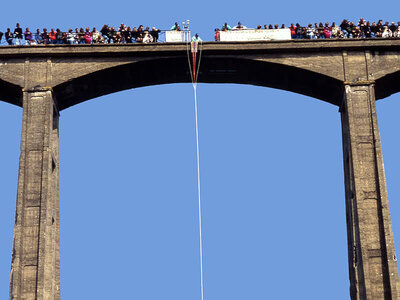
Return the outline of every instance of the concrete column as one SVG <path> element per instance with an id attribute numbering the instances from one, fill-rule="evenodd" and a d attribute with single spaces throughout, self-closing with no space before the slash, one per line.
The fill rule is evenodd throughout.
<path id="1" fill-rule="evenodd" d="M 58 113 L 51 88 L 37 87 L 23 91 L 23 121 L 21 143 L 21 149 L 15 222 L 10 280 L 10 300 L 60 300 L 60 288 L 59 275 L 60 271 L 59 254 L 59 177 L 58 172 L 59 168 L 58 157 Z"/>
<path id="2" fill-rule="evenodd" d="M 392 299 L 400 300 L 400 292 L 399 281 L 388 202 L 380 139 L 377 120 L 373 82 L 361 82 L 357 83 L 345 83 L 344 98 L 341 110 L 345 179 L 346 208 L 350 285 L 351 300 L 366 299 L 376 300 L 381 299 Z"/>

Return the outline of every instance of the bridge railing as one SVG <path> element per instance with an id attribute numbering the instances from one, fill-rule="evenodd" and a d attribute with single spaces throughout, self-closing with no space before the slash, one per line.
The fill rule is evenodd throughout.
<path id="1" fill-rule="evenodd" d="M 90 35 L 84 32 L 58 32 L 62 36 L 53 40 L 48 37 L 44 37 L 43 33 L 32 33 L 30 38 L 25 38 L 20 39 L 14 38 L 8 40 L 0 34 L 0 46 L 14 45 L 31 46 L 39 44 L 64 44 L 68 45 L 87 44 L 106 44 L 145 43 L 156 43 L 163 42 L 167 43 L 176 42 L 189 42 L 191 36 L 189 30 L 175 31 L 177 30 L 158 30 L 155 38 L 151 33 L 143 30 L 142 37 L 135 39 L 133 31 L 131 40 L 126 40 L 120 32 L 116 31 L 116 39 L 106 35 L 103 36 L 100 32 L 90 32 Z M 315 35 L 313 37 L 301 36 L 300 38 L 291 34 L 290 28 L 281 28 L 279 29 L 247 29 L 223 31 L 218 31 L 218 36 L 217 41 L 226 42 L 253 41 L 291 40 L 304 39 L 318 39 Z M 400 39 L 400 29 L 389 36 L 377 37 L 350 37 L 341 35 L 323 39 L 333 39 L 337 40 L 344 39 Z"/>

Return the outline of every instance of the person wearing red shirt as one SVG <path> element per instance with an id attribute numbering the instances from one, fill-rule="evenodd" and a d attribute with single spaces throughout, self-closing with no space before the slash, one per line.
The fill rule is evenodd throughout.
<path id="1" fill-rule="evenodd" d="M 52 44 L 56 44 L 56 31 L 55 33 L 54 29 L 51 29 L 51 30 L 48 35 L 49 37 L 50 43 Z"/>
<path id="2" fill-rule="evenodd" d="M 296 30 L 297 28 L 292 22 L 290 28 L 289 26 L 291 33 L 291 38 L 294 39 L 296 38 Z"/>

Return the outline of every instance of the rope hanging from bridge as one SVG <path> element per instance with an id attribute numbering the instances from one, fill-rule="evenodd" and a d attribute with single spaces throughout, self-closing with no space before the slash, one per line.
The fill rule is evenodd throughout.
<path id="1" fill-rule="evenodd" d="M 203 257 L 202 234 L 202 221 L 201 198 L 200 171 L 199 139 L 198 113 L 197 90 L 197 82 L 199 71 L 200 63 L 201 61 L 202 45 L 200 41 L 200 46 L 199 48 L 199 42 L 191 42 L 191 50 L 189 54 L 189 41 L 187 47 L 187 53 L 190 75 L 193 87 L 194 95 L 195 120 L 196 142 L 196 149 L 197 171 L 197 181 L 198 203 L 199 239 L 200 270 L 201 299 L 204 300 L 204 287 L 203 264 Z M 200 48 L 198 63 L 197 62 L 197 53 Z"/>

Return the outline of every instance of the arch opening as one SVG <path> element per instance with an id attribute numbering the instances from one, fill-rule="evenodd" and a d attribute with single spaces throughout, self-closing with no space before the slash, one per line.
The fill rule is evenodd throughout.
<path id="1" fill-rule="evenodd" d="M 209 297 L 226 294 L 229 287 L 236 286 L 237 298 L 261 296 L 280 290 L 283 286 L 285 273 L 290 274 L 297 293 L 316 300 L 320 295 L 312 285 L 304 286 L 304 281 L 294 279 L 312 271 L 323 272 L 320 265 L 331 266 L 329 277 L 339 268 L 343 275 L 337 276 L 342 288 L 335 291 L 336 299 L 344 298 L 337 295 L 347 293 L 347 269 L 342 170 L 337 168 L 341 161 L 339 120 L 336 107 L 320 102 L 314 103 L 304 97 L 280 91 L 249 86 L 204 85 L 211 91 L 201 91 L 201 131 L 204 155 L 213 154 L 203 161 L 207 201 L 205 219 L 207 240 L 206 293 Z M 79 240 L 87 243 L 85 253 L 89 254 L 90 249 L 100 249 L 101 265 L 93 255 L 86 266 L 96 268 L 95 276 L 90 279 L 94 284 L 101 279 L 104 294 L 119 293 L 121 297 L 131 292 L 130 286 L 139 285 L 135 292 L 155 293 L 151 287 L 158 286 L 165 291 L 165 295 L 175 295 L 176 300 L 198 297 L 198 265 L 195 194 L 187 192 L 186 187 L 195 190 L 194 178 L 184 174 L 193 174 L 193 144 L 191 91 L 188 86 L 188 96 L 179 95 L 170 102 L 160 99 L 150 99 L 152 88 L 123 93 L 128 99 L 118 99 L 119 109 L 111 96 L 107 101 L 83 103 L 82 107 L 65 111 L 63 117 L 63 137 L 65 145 L 72 143 L 81 144 L 67 155 L 75 164 L 68 163 L 64 149 L 64 164 L 83 178 L 73 178 L 84 190 L 80 211 L 75 213 L 75 206 L 68 199 L 76 198 L 75 183 L 63 188 L 72 197 L 63 196 L 63 205 L 70 206 L 68 214 L 64 209 L 63 230 L 79 221 L 85 226 L 88 211 L 100 211 L 95 224 L 91 223 L 80 232 Z M 297 126 L 298 121 L 321 129 L 323 125 L 331 124 L 334 132 L 321 132 L 321 137 Z M 293 145 L 303 142 L 307 143 L 318 139 L 317 148 L 301 147 L 308 158 L 292 154 Z M 319 152 L 319 157 L 313 177 L 308 177 L 303 174 L 308 159 L 315 159 Z M 235 99 L 217 99 L 208 96 L 234 88 Z M 320 234 L 313 234 L 312 230 L 322 230 L 325 226 L 340 240 L 330 245 L 331 233 L 319 239 Z M 275 223 L 273 216 L 288 216 L 293 213 L 297 216 L 293 226 L 283 219 Z M 76 269 L 75 248 L 68 255 L 72 262 L 64 261 L 70 270 Z M 82 128 L 78 137 L 72 129 L 67 140 L 65 129 L 69 126 L 66 122 Z M 117 284 L 121 287 L 115 292 L 117 274 L 128 269 L 132 271 Z M 112 148 L 118 148 L 118 158 L 104 162 L 102 158 L 109 155 Z M 310 211 L 314 204 L 330 213 L 328 217 Z M 160 86 L 159 94 L 173 92 L 174 86 Z M 72 294 L 75 278 L 69 274 L 68 291 Z M 107 179 L 89 175 L 95 167 L 96 172 L 113 178 Z M 103 229 L 88 238 L 97 223 Z M 327 165 L 321 162 L 332 155 L 338 156 Z M 71 229 L 68 238 L 71 242 L 78 238 Z M 337 202 L 322 196 L 327 190 Z M 270 100 L 265 102 L 266 90 L 272 92 Z M 170 175 L 171 169 L 180 174 L 180 179 Z M 291 183 L 289 188 L 280 187 L 284 180 Z M 131 169 L 127 178 L 118 172 Z M 255 97 L 247 100 L 243 96 L 255 92 Z M 94 195 L 90 190 L 98 186 L 102 188 Z M 341 211 L 336 215 L 327 203 Z M 311 186 L 315 184 L 315 189 L 302 186 L 304 181 Z M 319 107 L 320 113 L 312 113 L 312 107 Z M 321 282 L 331 282 L 323 276 L 318 276 Z M 177 160 L 183 160 L 185 165 L 177 167 Z M 108 244 L 114 249 L 107 252 L 104 248 Z M 289 190 L 297 192 L 297 196 L 289 196 Z M 183 246 L 174 245 L 174 240 L 179 240 Z M 93 154 L 93 149 L 101 148 L 101 152 Z M 210 193 L 209 189 L 218 187 L 217 192 Z M 236 158 L 235 165 L 229 165 L 229 161 Z M 116 123 L 109 117 L 118 115 Z M 103 269 L 114 271 L 102 275 Z M 97 113 L 94 108 L 102 109 L 104 113 Z M 104 199 L 97 198 L 99 194 L 107 195 Z M 107 111 L 107 104 L 116 108 Z M 82 164 L 75 160 L 82 155 Z M 248 223 L 244 220 L 255 213 Z M 234 196 L 243 199 L 235 202 Z M 305 110 L 305 114 L 299 114 L 299 110 Z M 245 119 L 253 111 L 253 117 Z M 235 127 L 227 130 L 233 122 Z M 259 171 L 262 176 L 253 176 Z M 312 228 L 307 230 L 308 221 Z M 288 127 L 280 126 L 286 122 Z M 237 243 L 241 246 L 233 249 Z M 336 120 L 333 125 L 329 120 Z"/>

